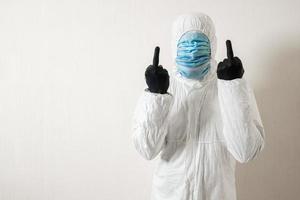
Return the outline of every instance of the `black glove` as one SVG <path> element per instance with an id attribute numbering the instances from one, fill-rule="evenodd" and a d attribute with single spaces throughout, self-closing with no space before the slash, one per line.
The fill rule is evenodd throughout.
<path id="1" fill-rule="evenodd" d="M 228 80 L 232 80 L 238 78 L 242 78 L 244 71 L 241 60 L 237 57 L 234 57 L 234 56 L 230 39 L 226 41 L 227 51 L 227 59 L 224 59 L 222 63 L 221 61 L 218 65 L 217 71 L 217 75 L 219 79 Z"/>
<path id="2" fill-rule="evenodd" d="M 153 63 L 153 64 L 148 66 L 145 72 L 146 83 L 147 83 L 149 91 L 153 93 L 158 93 L 163 94 L 167 93 L 167 92 L 169 85 L 169 75 L 167 70 L 165 69 L 160 65 L 158 65 L 159 63 L 159 54 L 160 48 L 158 47 L 156 47 L 154 52 Z"/>

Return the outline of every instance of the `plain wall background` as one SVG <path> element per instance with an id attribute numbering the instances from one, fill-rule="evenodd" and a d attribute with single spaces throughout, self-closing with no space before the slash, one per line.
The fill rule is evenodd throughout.
<path id="1" fill-rule="evenodd" d="M 300 93 L 299 75 L 300 71 L 300 0 L 290 0 L 204 1 L 194 0 L 176 1 L 166 0 L 144 1 L 132 0 L 84 0 L 40 0 L 18 1 L 0 0 L 0 200 L 74 200 L 91 199 L 114 200 L 150 200 L 151 183 L 155 161 L 145 161 L 135 152 L 131 139 L 131 117 L 138 97 L 145 86 L 143 74 L 145 69 L 152 61 L 153 50 L 156 44 L 161 47 L 161 62 L 169 71 L 173 68 L 171 54 L 171 24 L 178 14 L 199 11 L 209 14 L 215 23 L 218 41 L 217 60 L 225 58 L 225 39 L 232 39 L 235 54 L 242 59 L 248 80 L 254 88 L 267 136 L 266 148 L 258 159 L 246 165 L 238 165 L 237 174 L 237 187 L 239 200 L 290 200 L 299 199 L 300 170 Z"/>

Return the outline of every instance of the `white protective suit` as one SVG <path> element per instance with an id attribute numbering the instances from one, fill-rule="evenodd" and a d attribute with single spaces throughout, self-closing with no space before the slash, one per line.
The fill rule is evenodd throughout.
<path id="1" fill-rule="evenodd" d="M 229 81 L 217 79 L 216 70 L 216 63 L 213 59 L 216 51 L 216 40 L 214 27 L 210 18 L 202 13 L 194 15 L 182 15 L 175 21 L 173 31 L 173 53 L 176 57 L 176 45 L 182 35 L 188 31 L 195 30 L 202 32 L 210 39 L 212 51 L 211 67 L 210 71 L 201 81 L 189 79 L 182 76 L 175 70 L 170 76 L 170 83 L 169 94 L 161 94 L 151 93 L 146 90 L 142 93 L 134 114 L 133 127 L 133 140 L 136 149 L 144 158 L 150 160 L 160 154 L 157 167 L 153 179 L 152 200 L 236 200 L 235 177 L 235 168 L 236 160 L 243 163 L 253 159 L 264 147 L 264 131 L 253 92 L 244 78 Z"/>

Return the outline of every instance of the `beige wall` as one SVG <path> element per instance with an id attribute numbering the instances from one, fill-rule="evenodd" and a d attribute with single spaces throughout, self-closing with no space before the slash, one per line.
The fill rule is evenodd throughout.
<path id="1" fill-rule="evenodd" d="M 146 66 L 150 65 L 154 45 L 161 45 L 161 63 L 170 70 L 172 66 L 170 43 L 170 24 L 178 14 L 194 11 L 201 11 L 210 15 L 216 24 L 218 42 L 217 61 L 225 56 L 225 39 L 232 39 L 235 53 L 242 59 L 248 79 L 252 84 L 256 94 L 267 136 L 266 148 L 258 159 L 246 165 L 239 165 L 237 172 L 238 197 L 243 200 L 292 200 L 299 199 L 300 139 L 300 82 L 298 78 L 300 73 L 300 12 L 300 2 L 296 0 L 236 1 L 197 0 L 171 1 L 104 0 L 82 1 L 77 0 L 59 1 L 42 0 L 16 1 L 1 0 L 0 5 L 0 200 L 80 200 L 84 199 L 123 200 L 144 200 L 149 199 L 154 162 L 145 161 L 134 151 L 131 139 L 130 125 L 133 108 L 140 93 L 145 86 L 143 75 Z"/>

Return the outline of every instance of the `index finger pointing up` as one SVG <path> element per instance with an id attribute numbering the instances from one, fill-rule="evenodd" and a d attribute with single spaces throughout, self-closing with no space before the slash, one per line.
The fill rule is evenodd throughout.
<path id="1" fill-rule="evenodd" d="M 227 40 L 226 43 L 227 51 L 227 55 L 228 59 L 232 59 L 234 56 L 232 48 L 232 45 L 230 40 Z"/>
<path id="2" fill-rule="evenodd" d="M 156 47 L 155 48 L 153 60 L 153 66 L 158 66 L 159 62 L 159 55 L 160 49 L 158 46 Z"/>

